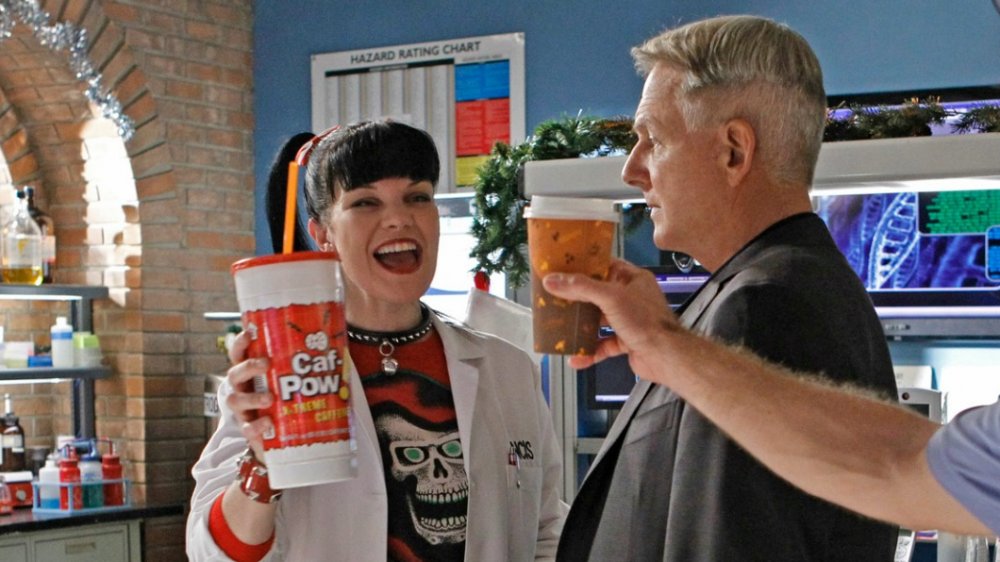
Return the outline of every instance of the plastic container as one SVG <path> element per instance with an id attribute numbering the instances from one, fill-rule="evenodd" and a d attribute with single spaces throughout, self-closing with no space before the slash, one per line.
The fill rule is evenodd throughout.
<path id="1" fill-rule="evenodd" d="M 63 510 L 74 509 L 81 509 L 83 506 L 82 490 L 80 485 L 81 481 L 81 474 L 78 464 L 78 460 L 74 452 L 63 458 L 59 462 L 59 480 L 60 484 L 74 484 L 69 486 L 60 486 L 60 491 L 59 508 Z"/>
<path id="2" fill-rule="evenodd" d="M 119 456 L 115 453 L 113 444 L 112 444 L 110 453 L 104 454 L 102 458 L 102 469 L 103 479 L 110 482 L 106 482 L 103 487 L 104 506 L 119 506 L 125 504 L 125 493 L 123 480 L 123 466 L 121 465 Z"/>
<path id="3" fill-rule="evenodd" d="M 103 477 L 103 472 L 101 455 L 94 448 L 91 452 L 83 456 L 79 463 L 79 469 L 81 477 L 82 488 L 83 508 L 89 508 L 102 507 L 104 504 L 104 493 L 102 481 Z"/>
<path id="4" fill-rule="evenodd" d="M 531 269 L 531 299 L 534 348 L 535 353 L 574 355 L 592 355 L 597 348 L 601 323 L 601 310 L 591 303 L 569 301 L 551 295 L 543 286 L 542 279 L 549 273 L 569 273 L 584 274 L 595 279 L 605 279 L 610 266 L 618 217 L 611 200 L 565 197 L 534 196 L 523 214 L 527 221 L 528 246 Z"/>
<path id="5" fill-rule="evenodd" d="M 23 471 L 2 473 L 11 494 L 14 508 L 25 507 L 32 507 L 33 503 L 33 496 L 32 475 L 30 471 L 25 470 Z"/>
<path id="6" fill-rule="evenodd" d="M 48 367 L 53 367 L 51 355 L 45 354 L 41 355 L 34 355 L 27 358 L 27 368 Z"/>
<path id="7" fill-rule="evenodd" d="M 72 339 L 73 343 L 74 363 L 76 367 L 90 368 L 99 367 L 102 363 L 102 353 L 100 347 L 99 337 L 88 331 L 74 332 Z"/>
<path id="8" fill-rule="evenodd" d="M 69 368 L 74 367 L 73 327 L 68 324 L 66 317 L 59 316 L 50 330 L 51 338 L 51 348 L 52 366 L 56 368 Z"/>
<path id="9" fill-rule="evenodd" d="M 56 464 L 57 456 L 51 453 L 47 458 L 44 466 L 39 470 L 38 479 L 39 484 L 38 491 L 38 506 L 45 509 L 51 509 L 55 510 L 60 508 L 60 490 L 59 486 L 60 478 L 60 469 Z"/>

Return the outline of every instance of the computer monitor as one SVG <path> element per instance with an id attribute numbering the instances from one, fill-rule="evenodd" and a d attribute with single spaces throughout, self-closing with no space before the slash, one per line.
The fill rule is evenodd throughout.
<path id="1" fill-rule="evenodd" d="M 836 243 L 864 284 L 881 317 L 931 316 L 966 317 L 1000 316 L 1000 230 L 994 227 L 1000 219 L 1000 193 L 990 190 L 978 191 L 912 192 L 895 192 L 817 196 L 813 198 L 815 210 L 827 225 Z"/>
<path id="2" fill-rule="evenodd" d="M 932 389 L 912 387 L 900 387 L 898 390 L 899 403 L 909 408 L 933 421 L 940 423 L 943 421 L 943 400 L 941 391 Z"/>
<path id="3" fill-rule="evenodd" d="M 587 408 L 592 409 L 621 409 L 636 381 L 636 376 L 629 366 L 627 356 L 620 356 L 605 360 L 591 367 L 580 371 L 580 375 L 584 377 Z M 697 271 L 679 272 L 676 267 L 666 266 L 646 267 L 656 275 L 659 286 L 670 306 L 676 310 L 686 302 L 708 278 L 709 274 L 699 267 Z M 601 337 L 613 336 L 613 331 L 607 327 L 601 327 Z"/>

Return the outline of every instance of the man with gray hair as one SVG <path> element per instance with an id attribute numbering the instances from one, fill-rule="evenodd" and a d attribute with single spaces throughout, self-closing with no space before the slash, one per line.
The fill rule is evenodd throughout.
<path id="1" fill-rule="evenodd" d="M 821 143 L 826 104 L 820 66 L 807 41 L 786 26 L 759 17 L 729 16 L 695 22 L 656 36 L 631 52 L 646 82 L 634 117 L 638 141 L 623 170 L 623 180 L 641 190 L 651 213 L 655 246 L 687 253 L 713 273 L 709 281 L 684 305 L 679 321 L 694 331 L 742 346 L 796 371 L 817 372 L 894 398 L 896 389 L 885 337 L 863 286 L 812 209 L 808 193 Z M 573 505 L 559 545 L 558 560 L 659 560 L 677 562 L 697 560 L 892 560 L 897 528 L 862 517 L 800 491 L 762 465 L 668 387 L 644 380 L 637 384 L 610 431 Z M 754 408 L 755 397 L 749 394 L 731 408 Z M 671 365 L 631 365 L 635 368 L 670 370 Z"/>

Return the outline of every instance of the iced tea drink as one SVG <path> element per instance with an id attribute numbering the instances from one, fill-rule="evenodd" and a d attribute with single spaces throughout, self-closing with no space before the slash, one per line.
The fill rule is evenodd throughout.
<path id="1" fill-rule="evenodd" d="M 575 355 L 587 355 L 595 352 L 600 324 L 600 310 L 592 304 L 565 300 L 549 294 L 542 285 L 542 279 L 549 273 L 582 273 L 598 279 L 605 279 L 610 264 L 612 248 L 618 217 L 611 200 L 533 196 L 530 204 L 526 211 L 531 272 L 534 351 L 541 353 Z"/>

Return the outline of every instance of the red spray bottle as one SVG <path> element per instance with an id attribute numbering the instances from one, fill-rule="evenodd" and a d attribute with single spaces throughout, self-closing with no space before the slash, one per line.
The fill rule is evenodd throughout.
<path id="1" fill-rule="evenodd" d="M 109 453 L 102 455 L 102 477 L 105 482 L 104 487 L 104 506 L 116 506 L 125 504 L 124 492 L 123 473 L 123 466 L 121 465 L 119 456 L 115 451 L 114 444 L 110 439 L 106 439 L 110 446 Z"/>
<path id="2" fill-rule="evenodd" d="M 79 469 L 75 448 L 70 445 L 66 449 L 62 457 L 59 461 L 60 505 L 60 509 L 64 510 L 73 509 L 81 509 L 83 505 L 81 479 L 81 473 Z"/>

